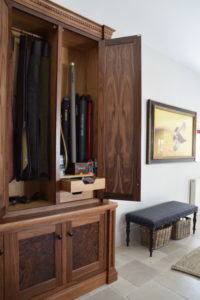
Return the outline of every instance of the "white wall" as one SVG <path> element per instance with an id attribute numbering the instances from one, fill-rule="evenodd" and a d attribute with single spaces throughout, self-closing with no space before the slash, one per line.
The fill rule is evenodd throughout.
<path id="1" fill-rule="evenodd" d="M 125 243 L 125 226 L 124 215 L 129 211 L 138 209 L 165 201 L 174 200 L 188 202 L 189 198 L 189 180 L 192 178 L 200 177 L 200 163 L 195 162 L 187 163 L 174 163 L 151 165 L 145 165 L 146 145 L 146 100 L 150 99 L 195 111 L 200 115 L 200 74 L 194 72 L 179 64 L 165 56 L 146 46 L 144 40 L 142 48 L 142 156 L 141 163 L 142 167 L 141 186 L 141 202 L 137 203 L 122 201 L 118 201 L 117 218 L 117 234 L 116 245 L 118 246 Z M 99 10 L 92 14 L 91 8 L 88 1 L 84 2 L 81 7 L 77 6 L 77 1 L 72 1 L 57 0 L 53 1 L 62 4 L 68 4 L 68 8 L 84 14 L 93 19 L 111 26 L 116 22 L 116 15 L 113 11 L 113 7 L 109 10 L 108 1 L 101 2 L 102 11 Z M 118 32 L 123 31 L 124 36 L 130 34 L 130 25 L 127 28 L 118 26 L 118 30 L 114 37 L 122 35 Z M 135 32 L 133 27 L 133 34 L 140 33 L 140 22 L 137 27 L 138 32 Z M 138 238 L 137 234 L 134 235 L 132 230 L 132 240 Z M 136 234 L 138 230 L 137 226 L 134 226 Z M 119 23 L 124 21 L 121 18 Z M 97 14 L 101 20 L 97 19 Z M 122 13 L 125 17 L 125 12 Z"/>
<path id="2" fill-rule="evenodd" d="M 163 55 L 158 53 L 146 46 L 143 46 L 142 55 L 142 156 L 141 163 L 142 167 L 141 186 L 141 203 L 134 203 L 118 201 L 117 220 L 117 246 L 125 243 L 125 227 L 124 216 L 126 212 L 138 209 L 165 201 L 172 200 L 187 202 L 189 201 L 189 179 L 200 177 L 200 163 L 195 162 L 185 163 L 172 163 L 147 165 L 145 162 L 146 148 L 146 100 L 151 99 L 195 111 L 200 115 L 200 75 L 175 62 Z M 132 240 L 135 238 L 132 233 Z M 133 227 L 137 229 L 138 226 Z"/>

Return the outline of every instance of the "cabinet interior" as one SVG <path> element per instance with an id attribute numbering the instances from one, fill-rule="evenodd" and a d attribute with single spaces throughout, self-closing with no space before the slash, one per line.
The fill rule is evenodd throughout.
<path id="1" fill-rule="evenodd" d="M 50 47 L 50 87 L 49 96 L 50 94 L 49 105 L 50 108 L 49 115 L 49 179 L 41 179 L 26 181 L 15 181 L 15 175 L 9 180 L 8 197 L 19 196 L 25 196 L 29 199 L 36 193 L 40 193 L 44 199 L 39 199 L 30 203 L 25 204 L 21 203 L 6 207 L 9 211 L 26 209 L 50 205 L 55 203 L 55 189 L 54 185 L 55 179 L 55 130 L 56 92 L 56 72 L 55 72 L 57 60 L 57 41 L 58 29 L 56 25 L 14 8 L 13 7 L 11 19 L 11 44 L 14 45 L 12 51 L 12 58 L 9 66 L 13 77 L 9 80 L 12 82 L 12 91 L 10 94 L 10 102 L 13 109 L 16 96 L 17 65 L 16 52 L 19 52 L 20 35 L 24 34 L 44 40 L 48 42 Z M 8 127 L 12 131 L 10 135 L 13 135 L 14 122 L 13 120 L 14 113 L 8 121 L 9 122 Z M 11 138 L 8 142 L 9 146 L 12 150 L 11 157 L 13 157 L 15 149 Z M 14 159 L 10 159 L 13 161 L 13 169 L 14 167 Z M 11 140 L 12 146 L 9 145 Z"/>
<path id="2" fill-rule="evenodd" d="M 98 112 L 97 108 L 98 100 L 98 43 L 93 40 L 68 30 L 64 29 L 63 33 L 62 48 L 62 95 L 61 100 L 65 97 L 70 97 L 70 90 L 69 67 L 69 63 L 74 61 L 75 65 L 75 70 L 76 92 L 80 95 L 90 95 L 92 99 L 93 103 L 93 124 L 92 128 L 93 132 L 92 136 L 93 144 L 93 159 L 97 159 L 97 122 Z"/>
<path id="3" fill-rule="evenodd" d="M 12 13 L 12 28 L 11 32 L 12 40 L 14 39 L 19 51 L 19 40 L 20 34 L 31 34 L 36 37 L 41 38 L 48 42 L 51 50 L 50 59 L 50 92 L 49 133 L 50 137 L 49 146 L 49 155 L 50 179 L 43 179 L 27 181 L 16 181 L 14 176 L 9 182 L 8 193 L 9 197 L 18 196 L 25 196 L 29 199 L 33 194 L 38 192 L 44 195 L 44 199 L 39 200 L 26 204 L 16 204 L 13 206 L 7 206 L 7 211 L 20 210 L 39 207 L 84 199 L 94 198 L 94 191 L 89 191 L 75 194 L 59 190 L 59 180 L 63 177 L 59 175 L 59 169 L 60 143 L 55 142 L 59 140 L 55 137 L 59 134 L 59 123 L 57 110 L 61 106 L 61 102 L 64 97 L 70 97 L 69 63 L 74 61 L 75 65 L 76 92 L 80 95 L 90 95 L 93 102 L 92 137 L 92 156 L 93 160 L 97 161 L 97 146 L 98 138 L 97 134 L 98 114 L 98 42 L 75 32 L 63 28 L 61 35 L 61 46 L 59 42 L 59 33 L 58 26 L 52 23 L 39 18 L 17 9 L 13 8 Z M 12 74 L 12 91 L 10 96 L 12 104 L 15 96 L 16 82 L 16 58 L 14 52 L 13 53 L 10 66 Z M 61 65 L 61 84 L 57 83 L 57 71 Z M 12 157 L 15 150 L 12 145 Z M 56 200 L 56 193 L 59 194 L 58 200 Z M 61 53 L 60 60 L 57 53 Z M 9 129 L 14 127 L 9 124 Z M 12 117 L 8 120 L 12 123 Z M 62 95 L 59 99 L 57 95 Z"/>
<path id="4" fill-rule="evenodd" d="M 92 156 L 95 161 L 97 157 L 97 134 L 98 112 L 97 106 L 98 102 L 98 43 L 95 41 L 79 34 L 71 31 L 67 29 L 63 29 L 62 40 L 62 78 L 61 97 L 60 101 L 66 97 L 70 97 L 70 89 L 69 66 L 70 62 L 75 62 L 75 71 L 76 93 L 80 95 L 88 95 L 91 97 L 93 105 L 92 126 Z M 60 202 L 65 202 L 78 200 L 83 199 L 94 198 L 94 191 L 89 191 L 75 194 L 61 191 L 60 194 Z M 67 176 L 61 177 L 62 178 Z"/>

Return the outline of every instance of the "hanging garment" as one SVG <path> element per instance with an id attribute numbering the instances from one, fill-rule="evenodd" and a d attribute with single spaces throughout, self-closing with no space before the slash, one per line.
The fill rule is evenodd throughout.
<path id="1" fill-rule="evenodd" d="M 50 95 L 49 91 L 50 87 L 49 84 L 50 80 L 50 49 L 48 43 L 44 42 L 41 59 L 40 70 L 40 78 L 39 97 L 38 101 L 39 117 L 39 162 L 38 166 L 39 170 L 38 176 L 44 178 L 49 178 L 49 108 L 49 99 Z"/>
<path id="2" fill-rule="evenodd" d="M 28 148 L 30 155 L 30 165 L 29 163 L 30 169 L 29 180 L 35 179 L 38 177 L 39 169 L 38 171 L 39 151 L 39 107 L 38 109 L 39 103 L 39 98 L 40 76 L 40 72 L 41 56 L 43 43 L 42 40 L 34 39 L 32 45 L 29 63 L 27 77 L 27 126 L 28 144 Z"/>
<path id="3" fill-rule="evenodd" d="M 16 179 L 17 181 L 22 180 L 26 177 L 29 172 L 28 167 L 28 159 L 27 132 L 26 105 L 27 89 L 26 91 L 27 81 L 27 72 L 28 50 L 28 39 L 26 35 L 20 36 L 19 59 L 17 77 L 16 100 L 15 109 L 16 113 L 15 117 L 14 140 L 14 147 L 15 145 L 14 154 Z"/>

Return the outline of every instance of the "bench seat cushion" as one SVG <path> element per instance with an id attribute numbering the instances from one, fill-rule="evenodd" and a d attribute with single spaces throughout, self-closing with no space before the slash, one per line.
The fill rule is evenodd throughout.
<path id="1" fill-rule="evenodd" d="M 160 227 L 164 225 L 180 219 L 181 218 L 194 213 L 198 211 L 198 207 L 194 205 L 189 204 L 176 201 L 168 201 L 170 202 L 165 202 L 160 204 L 136 211 L 131 212 L 126 214 L 126 221 L 128 222 L 132 222 L 155 229 Z"/>

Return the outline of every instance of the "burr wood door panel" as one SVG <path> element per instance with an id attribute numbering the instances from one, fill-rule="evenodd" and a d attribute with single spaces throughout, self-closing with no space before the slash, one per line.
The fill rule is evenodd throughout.
<path id="1" fill-rule="evenodd" d="M 106 176 L 106 188 L 104 196 L 106 198 L 139 201 L 140 199 L 141 139 L 141 48 L 140 50 L 141 38 L 138 36 L 101 41 L 99 47 L 99 121 L 98 138 L 99 142 L 98 167 L 99 176 Z"/>
<path id="2" fill-rule="evenodd" d="M 61 249 L 62 247 L 61 225 L 50 225 L 17 232 L 5 233 L 5 251 L 6 277 L 5 288 L 6 300 L 30 299 L 34 296 L 55 288 L 61 284 L 61 278 L 62 274 L 61 269 Z M 11 285 L 13 289 L 10 289 Z"/>
<path id="3" fill-rule="evenodd" d="M 0 189 L 0 216 L 4 214 L 5 210 L 6 184 L 6 176 L 5 172 L 6 166 L 6 126 L 7 106 L 6 108 L 7 102 L 7 94 L 8 90 L 7 89 L 8 85 L 7 80 L 8 75 L 7 72 L 8 65 L 9 33 L 9 9 L 5 1 L 1 0 L 0 3 L 0 182 L 1 180 Z"/>
<path id="4" fill-rule="evenodd" d="M 67 281 L 72 281 L 90 276 L 92 274 L 98 273 L 105 270 L 106 256 L 106 214 L 99 214 L 97 215 L 90 215 L 75 219 L 72 221 L 67 223 Z"/>

